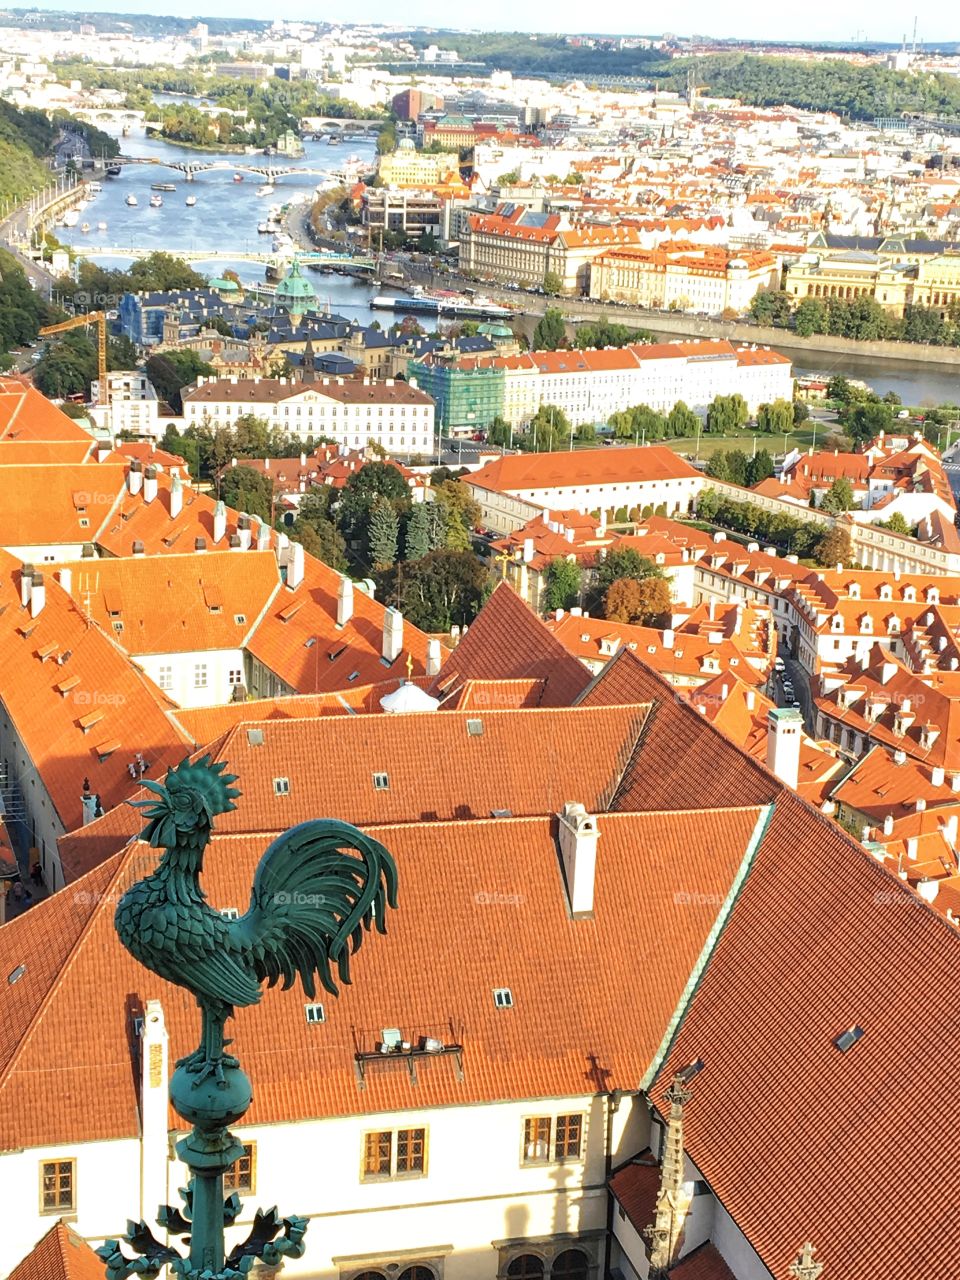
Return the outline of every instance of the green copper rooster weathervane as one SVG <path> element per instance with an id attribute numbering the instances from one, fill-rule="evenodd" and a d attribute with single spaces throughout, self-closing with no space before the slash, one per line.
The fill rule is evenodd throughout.
<path id="1" fill-rule="evenodd" d="M 315 997 L 315 975 L 330 994 L 338 995 L 337 981 L 349 982 L 349 958 L 371 925 L 384 934 L 387 907 L 397 907 L 397 869 L 387 849 L 348 824 L 332 820 L 307 821 L 283 833 L 268 847 L 256 870 L 249 909 L 240 919 L 229 920 L 207 904 L 198 879 L 216 815 L 235 809 L 235 778 L 205 757 L 170 770 L 163 785 L 143 780 L 158 798 L 137 803 L 149 820 L 140 837 L 164 851 L 153 874 L 133 885 L 118 903 L 114 924 L 121 941 L 136 959 L 159 976 L 192 992 L 203 1014 L 199 1049 L 178 1063 L 169 1088 L 172 1106 L 194 1128 L 175 1148 L 192 1175 L 182 1195 L 184 1210 L 161 1205 L 157 1220 L 166 1231 L 190 1244 L 186 1257 L 156 1239 L 145 1222 L 129 1222 L 125 1241 L 139 1256 L 126 1258 L 117 1240 L 108 1240 L 97 1252 L 106 1264 L 106 1280 L 126 1280 L 130 1275 L 156 1277 L 166 1265 L 178 1280 L 242 1280 L 259 1261 L 270 1267 L 303 1254 L 306 1219 L 258 1210 L 249 1237 L 226 1255 L 223 1232 L 240 1214 L 239 1196 L 223 1197 L 223 1175 L 243 1153 L 243 1146 L 227 1127 L 241 1119 L 252 1101 L 251 1085 L 235 1057 L 225 1053 L 224 1025 L 235 1009 L 259 1003 L 262 983 L 290 988 L 298 976 L 309 998 Z"/>

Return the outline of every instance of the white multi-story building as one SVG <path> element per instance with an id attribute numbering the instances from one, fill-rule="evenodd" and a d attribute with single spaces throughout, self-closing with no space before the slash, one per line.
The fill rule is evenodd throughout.
<path id="1" fill-rule="evenodd" d="M 687 514 L 705 481 L 701 473 L 663 445 L 635 448 L 599 449 L 574 452 L 505 455 L 463 479 L 482 509 L 483 524 L 496 532 L 511 533 L 548 509 L 605 514 L 651 507 L 664 515 Z"/>
<path id="2" fill-rule="evenodd" d="M 102 407 L 100 382 L 96 379 L 91 385 L 91 397 L 97 408 L 93 409 L 92 416 L 108 428 L 113 436 L 125 433 L 154 440 L 162 435 L 158 422 L 158 397 L 151 381 L 142 372 L 125 370 L 108 372 Z"/>
<path id="3" fill-rule="evenodd" d="M 503 418 L 514 426 L 529 422 L 543 404 L 559 407 L 573 424 L 606 422 L 612 414 L 641 404 L 667 414 L 679 400 L 703 416 L 714 397 L 739 393 L 753 415 L 761 404 L 792 398 L 792 366 L 789 358 L 767 348 L 736 347 L 726 340 L 673 342 L 617 348 L 528 352 L 517 356 L 468 358 L 459 363 L 461 370 L 500 368 L 504 371 Z"/>
<path id="4" fill-rule="evenodd" d="M 416 381 L 330 378 L 325 377 L 309 383 L 283 379 L 211 379 L 201 377 L 194 388 L 182 395 L 186 426 L 230 426 L 239 417 L 250 414 L 266 419 L 269 425 L 303 441 L 322 436 L 354 449 L 377 443 L 390 453 L 407 454 L 431 450 L 434 436 L 434 401 L 417 387 Z"/>

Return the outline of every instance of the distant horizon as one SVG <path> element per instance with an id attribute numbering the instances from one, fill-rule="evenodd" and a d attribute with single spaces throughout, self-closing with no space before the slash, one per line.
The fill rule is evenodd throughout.
<path id="1" fill-rule="evenodd" d="M 693 0 L 687 7 L 684 28 L 672 27 L 660 32 L 620 27 L 582 32 L 582 9 L 571 0 L 557 0 L 551 13 L 553 23 L 549 28 L 533 26 L 517 18 L 516 8 L 507 0 L 489 0 L 483 10 L 483 25 L 463 26 L 450 24 L 448 8 L 437 0 L 414 0 L 404 11 L 405 22 L 398 22 L 395 8 L 384 0 L 371 0 L 362 16 L 353 6 L 335 4 L 318 19 L 315 9 L 304 0 L 294 0 L 281 16 L 288 21 L 350 25 L 379 25 L 399 28 L 491 33 L 520 33 L 534 35 L 580 35 L 604 37 L 655 37 L 668 33 L 686 39 L 801 45 L 836 44 L 850 46 L 899 45 L 904 38 L 912 44 L 914 13 L 906 13 L 890 0 L 881 0 L 871 8 L 867 26 L 864 18 L 838 12 L 837 7 L 818 0 L 806 7 L 798 18 L 785 14 L 769 20 L 773 29 L 760 34 L 743 30 L 711 31 L 716 18 L 715 7 L 704 0 Z M 231 19 L 273 21 L 263 17 L 262 6 L 253 0 L 207 0 L 207 13 L 198 16 L 193 0 L 168 0 L 163 12 L 134 11 L 129 0 L 103 0 L 96 10 L 75 10 L 53 1 L 41 0 L 28 7 L 11 7 L 6 12 L 21 15 L 36 11 L 78 18 L 136 13 L 136 17 L 171 17 L 203 22 L 204 16 L 226 22 Z M 755 23 L 755 6 L 740 1 L 725 9 L 730 28 L 748 28 Z M 937 38 L 924 31 L 924 13 L 918 12 L 917 44 L 931 47 L 960 45 L 960 36 Z M 930 21 L 939 22 L 931 7 Z"/>

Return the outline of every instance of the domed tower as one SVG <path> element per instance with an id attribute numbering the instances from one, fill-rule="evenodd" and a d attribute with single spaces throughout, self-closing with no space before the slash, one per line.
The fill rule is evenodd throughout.
<path id="1" fill-rule="evenodd" d="M 277 285 L 275 295 L 277 308 L 285 310 L 291 318 L 292 325 L 295 329 L 306 312 L 317 303 L 316 292 L 312 283 L 301 275 L 299 263 L 295 258 L 290 269 Z"/>

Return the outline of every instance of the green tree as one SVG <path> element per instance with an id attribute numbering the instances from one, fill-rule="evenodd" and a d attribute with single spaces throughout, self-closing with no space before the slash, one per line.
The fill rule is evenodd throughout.
<path id="1" fill-rule="evenodd" d="M 411 508 L 406 521 L 404 539 L 404 558 L 408 561 L 418 560 L 424 557 L 431 550 L 428 504 L 424 502 L 414 504 Z"/>
<path id="2" fill-rule="evenodd" d="M 908 536 L 912 536 L 914 531 L 900 512 L 895 512 L 888 520 L 876 522 L 891 531 Z"/>
<path id="3" fill-rule="evenodd" d="M 536 326 L 533 337 L 533 350 L 555 350 L 564 348 L 566 344 L 565 324 L 563 314 L 558 308 L 548 307 Z"/>
<path id="4" fill-rule="evenodd" d="M 272 520 L 273 490 L 272 481 L 265 475 L 247 466 L 238 465 L 226 469 L 222 475 L 219 488 L 219 495 L 227 505 L 239 511 L 258 516 L 269 524 Z"/>
<path id="5" fill-rule="evenodd" d="M 757 426 L 760 431 L 773 434 L 784 434 L 793 430 L 795 422 L 794 415 L 794 404 L 790 401 L 783 399 L 777 399 L 773 403 L 760 404 L 757 415 Z"/>
<path id="6" fill-rule="evenodd" d="M 705 474 L 710 477 L 726 481 L 730 480 L 730 470 L 726 452 L 718 449 L 709 458 L 706 465 Z"/>
<path id="7" fill-rule="evenodd" d="M 817 564 L 826 567 L 832 567 L 837 564 L 849 565 L 852 560 L 852 545 L 849 531 L 839 526 L 835 526 L 830 529 L 817 541 L 813 550 L 813 555 Z"/>
<path id="8" fill-rule="evenodd" d="M 855 444 L 869 444 L 881 431 L 888 432 L 893 424 L 893 410 L 891 406 L 877 401 L 865 401 L 847 405 L 840 415 L 840 420 L 846 433 Z"/>
<path id="9" fill-rule="evenodd" d="M 765 449 L 761 449 L 747 461 L 746 478 L 747 487 L 754 487 L 766 479 L 773 476 L 775 471 L 773 460 L 769 452 Z"/>
<path id="10" fill-rule="evenodd" d="M 604 603 L 605 617 L 616 622 L 663 627 L 669 621 L 672 603 L 669 585 L 664 578 L 648 578 L 639 582 L 634 578 L 622 578 L 614 581 L 607 590 Z"/>
<path id="11" fill-rule="evenodd" d="M 695 436 L 701 425 L 700 416 L 692 410 L 681 400 L 675 403 L 667 417 L 667 426 L 668 438 L 682 438 Z"/>
<path id="12" fill-rule="evenodd" d="M 794 400 L 792 405 L 793 423 L 795 427 L 800 425 L 809 419 L 810 415 L 808 406 L 803 400 Z"/>
<path id="13" fill-rule="evenodd" d="M 706 426 L 707 431 L 716 434 L 725 434 L 744 425 L 750 416 L 746 403 L 740 394 L 736 393 L 728 396 L 717 396 L 708 408 Z"/>
<path id="14" fill-rule="evenodd" d="M 374 500 L 369 520 L 368 537 L 369 550 L 374 569 L 381 571 L 391 567 L 397 559 L 399 524 L 396 509 L 389 500 L 382 496 L 377 496 Z"/>
<path id="15" fill-rule="evenodd" d="M 161 399 L 166 401 L 176 414 L 183 413 L 181 389 L 195 382 L 199 376 L 213 376 L 215 372 L 213 366 L 202 360 L 198 353 L 190 350 L 166 352 L 149 357 L 146 364 L 146 373 Z"/>
<path id="16" fill-rule="evenodd" d="M 807 337 L 817 333 L 825 333 L 827 329 L 828 315 L 825 304 L 822 300 L 808 297 L 802 300 L 798 306 L 794 315 L 794 327 L 797 334 L 802 337 Z"/>
<path id="17" fill-rule="evenodd" d="M 548 271 L 544 274 L 542 285 L 545 294 L 549 296 L 557 296 L 561 292 L 562 286 L 562 280 L 556 272 Z"/>
<path id="18" fill-rule="evenodd" d="M 836 374 L 829 379 L 827 385 L 827 398 L 844 404 L 853 397 L 853 389 L 848 379 L 843 374 Z"/>
<path id="19" fill-rule="evenodd" d="M 821 502 L 821 509 L 832 514 L 841 514 L 852 509 L 855 504 L 853 490 L 850 480 L 845 476 L 838 476 L 824 495 Z"/>
<path id="20" fill-rule="evenodd" d="M 512 428 L 500 415 L 495 416 L 487 430 L 487 438 L 489 443 L 501 447 L 508 447 L 512 439 Z"/>
<path id="21" fill-rule="evenodd" d="M 649 577 L 663 577 L 662 572 L 655 562 L 641 555 L 631 548 L 617 548 L 615 544 L 600 562 L 596 572 L 596 584 L 601 593 L 605 593 L 611 583 L 620 579 L 630 578 L 641 581 Z"/>
<path id="22" fill-rule="evenodd" d="M 426 632 L 448 632 L 453 625 L 470 625 L 482 602 L 487 581 L 487 570 L 473 553 L 441 549 L 394 570 L 385 583 L 386 599 L 393 599 L 411 624 Z"/>
<path id="23" fill-rule="evenodd" d="M 730 450 L 726 452 L 726 457 L 729 481 L 734 484 L 746 486 L 748 482 L 748 469 L 750 460 L 747 454 L 741 450 Z"/>
<path id="24" fill-rule="evenodd" d="M 579 425 L 575 431 L 576 438 L 583 443 L 594 443 L 597 437 L 596 428 L 593 423 L 586 422 Z"/>
<path id="25" fill-rule="evenodd" d="M 131 290 L 151 290 L 162 291 L 206 288 L 207 280 L 181 259 L 165 251 L 155 251 L 133 263 L 128 273 Z"/>
<path id="26" fill-rule="evenodd" d="M 472 548 L 471 533 L 479 523 L 482 515 L 481 509 L 465 485 L 458 480 L 447 480 L 434 490 L 435 505 L 439 506 L 444 512 L 446 527 L 446 545 L 448 549 L 466 551 Z"/>
<path id="27" fill-rule="evenodd" d="M 581 587 L 581 571 L 576 562 L 558 557 L 552 560 L 548 566 L 546 576 L 545 606 L 548 610 L 567 609 L 578 603 Z"/>
<path id="28" fill-rule="evenodd" d="M 713 521 L 718 514 L 721 500 L 714 489 L 704 489 L 698 496 L 696 507 L 698 517 L 706 521 Z"/>
<path id="29" fill-rule="evenodd" d="M 524 444 L 531 450 L 537 452 L 553 452 L 569 448 L 569 444 L 572 427 L 570 422 L 563 410 L 554 405 L 541 405 L 528 427 Z"/>
<path id="30" fill-rule="evenodd" d="M 347 565 L 344 540 L 332 522 L 326 521 L 316 524 L 296 520 L 290 531 L 290 536 L 296 541 L 301 542 L 306 553 L 310 555 L 340 572 L 346 571 Z"/>

